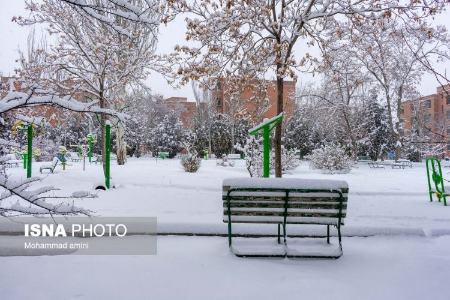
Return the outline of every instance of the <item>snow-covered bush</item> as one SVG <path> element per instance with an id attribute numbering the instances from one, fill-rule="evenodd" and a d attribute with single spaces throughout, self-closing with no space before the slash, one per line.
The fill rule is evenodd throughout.
<path id="1" fill-rule="evenodd" d="M 173 157 L 182 149 L 182 145 L 186 138 L 186 132 L 182 124 L 178 114 L 172 112 L 165 115 L 152 131 L 152 138 L 151 143 L 153 148 L 152 151 L 157 152 L 169 152 L 169 156 Z"/>
<path id="2" fill-rule="evenodd" d="M 229 120 L 226 116 L 222 115 L 218 115 L 213 121 L 211 125 L 211 147 L 212 153 L 216 155 L 216 157 L 221 157 L 225 154 L 230 153 L 233 147 L 232 140 L 232 126 Z"/>
<path id="3" fill-rule="evenodd" d="M 313 150 L 311 154 L 306 157 L 310 160 L 312 168 L 323 170 L 332 174 L 335 173 L 348 173 L 353 165 L 353 162 L 342 147 L 336 144 L 332 143 L 324 145 L 320 148 Z"/>
<path id="4" fill-rule="evenodd" d="M 185 155 L 183 155 L 181 159 L 181 163 L 183 167 L 186 172 L 194 173 L 197 172 L 201 165 L 201 159 L 198 157 L 197 153 L 193 152 L 195 153 L 188 153 Z"/>
<path id="5" fill-rule="evenodd" d="M 245 144 L 241 145 L 237 144 L 235 147 L 237 150 L 243 152 L 247 170 L 251 177 L 262 177 L 263 173 L 263 165 L 262 158 L 263 152 L 262 139 L 251 136 L 247 138 Z"/>
<path id="6" fill-rule="evenodd" d="M 246 167 L 251 177 L 262 177 L 263 173 L 263 162 L 262 158 L 263 154 L 263 142 L 262 138 L 257 138 L 252 136 L 248 138 L 243 146 L 237 144 L 235 147 L 237 150 L 243 152 L 246 163 Z M 300 162 L 297 152 L 299 151 L 295 149 L 288 150 L 282 146 L 282 172 L 292 170 L 299 166 Z M 271 151 L 270 170 L 273 171 L 274 169 L 274 162 L 275 160 L 274 151 Z"/>
<path id="7" fill-rule="evenodd" d="M 283 172 L 287 171 L 292 170 L 298 167 L 300 164 L 299 153 L 298 155 L 299 150 L 295 149 L 286 149 L 283 145 L 282 148 L 281 158 L 282 166 L 282 170 Z M 272 151 L 271 156 L 271 170 L 274 170 L 275 159 L 275 155 L 274 151 Z"/>

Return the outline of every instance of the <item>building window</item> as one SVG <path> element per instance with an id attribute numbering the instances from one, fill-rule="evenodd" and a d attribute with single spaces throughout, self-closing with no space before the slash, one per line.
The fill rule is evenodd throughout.
<path id="1" fill-rule="evenodd" d="M 424 106 L 425 108 L 430 109 L 431 107 L 431 100 L 427 100 L 425 101 L 424 102 Z"/>
<path id="2" fill-rule="evenodd" d="M 450 127 L 448 127 L 447 130 L 447 136 L 450 136 Z"/>
<path id="3" fill-rule="evenodd" d="M 450 144 L 447 144 L 447 150 L 450 151 Z"/>
<path id="4" fill-rule="evenodd" d="M 450 120 L 450 110 L 447 110 L 446 114 L 447 120 Z"/>
<path id="5" fill-rule="evenodd" d="M 425 124 L 429 124 L 431 120 L 431 115 L 429 114 L 425 114 L 424 117 L 424 122 Z"/>
<path id="6" fill-rule="evenodd" d="M 447 105 L 450 105 L 450 95 L 449 95 L 446 97 L 446 101 Z"/>

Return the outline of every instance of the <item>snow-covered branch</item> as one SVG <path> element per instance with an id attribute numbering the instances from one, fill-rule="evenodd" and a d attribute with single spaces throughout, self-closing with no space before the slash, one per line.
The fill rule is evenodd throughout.
<path id="1" fill-rule="evenodd" d="M 5 96 L 0 99 L 0 114 L 13 110 L 29 107 L 40 105 L 56 106 L 65 109 L 77 112 L 88 113 L 103 114 L 113 116 L 122 120 L 126 119 L 126 115 L 111 109 L 99 108 L 98 101 L 82 102 L 77 100 L 70 96 L 61 96 L 55 93 L 34 87 L 27 90 L 26 92 L 11 90 L 7 92 Z"/>
<path id="2" fill-rule="evenodd" d="M 38 216 L 53 215 L 62 215 L 66 216 L 81 215 L 90 215 L 91 211 L 78 207 L 74 204 L 74 200 L 78 198 L 92 198 L 96 196 L 87 192 L 77 192 L 69 196 L 58 196 L 53 193 L 58 189 L 50 186 L 46 186 L 31 190 L 32 184 L 40 181 L 40 178 L 30 178 L 22 180 L 13 180 L 9 178 L 4 174 L 0 174 L 0 216 L 6 217 L 24 215 L 34 215 Z"/>

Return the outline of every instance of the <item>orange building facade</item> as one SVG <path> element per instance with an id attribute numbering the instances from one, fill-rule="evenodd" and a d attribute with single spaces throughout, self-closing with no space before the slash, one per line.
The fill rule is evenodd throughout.
<path id="1" fill-rule="evenodd" d="M 446 156 L 450 156 L 450 128 L 450 84 L 443 87 L 438 87 L 435 94 L 422 97 L 416 100 L 412 100 L 403 102 L 401 108 L 401 123 L 405 134 L 409 134 L 416 124 L 426 132 L 423 132 L 432 138 L 432 142 L 441 143 L 447 143 L 446 152 Z"/>
<path id="2" fill-rule="evenodd" d="M 215 88 L 210 91 L 211 99 L 214 108 L 217 113 L 232 115 L 235 117 L 249 120 L 253 123 L 261 122 L 265 118 L 270 118 L 277 115 L 277 90 L 276 81 L 271 81 L 265 82 L 261 85 L 256 81 L 247 85 L 241 86 L 235 86 L 229 81 L 222 79 L 218 81 Z M 166 107 L 179 113 L 181 121 L 186 128 L 192 127 L 194 118 L 198 108 L 196 102 L 190 101 L 185 97 L 171 97 L 164 100 L 163 103 Z M 284 81 L 283 99 L 284 111 L 287 119 L 293 114 L 295 107 L 295 97 L 296 81 Z"/>
<path id="3" fill-rule="evenodd" d="M 182 123 L 185 128 L 189 128 L 193 126 L 193 120 L 195 115 L 197 111 L 196 102 L 188 101 L 187 97 L 169 97 L 164 100 L 163 103 L 167 108 L 178 113 L 180 115 L 180 119 Z"/>
<path id="4" fill-rule="evenodd" d="M 277 115 L 277 81 L 266 81 L 262 82 L 254 81 L 241 87 L 235 87 L 234 82 L 220 79 L 216 87 L 212 92 L 213 100 L 219 113 L 228 114 L 234 113 L 240 115 L 244 118 L 249 118 L 255 123 L 259 123 L 265 118 L 271 118 Z M 287 120 L 293 114 L 295 107 L 295 99 L 296 81 L 286 81 L 283 86 L 283 108 Z M 237 109 L 232 107 L 239 101 Z M 232 94 L 237 89 L 237 93 Z"/>

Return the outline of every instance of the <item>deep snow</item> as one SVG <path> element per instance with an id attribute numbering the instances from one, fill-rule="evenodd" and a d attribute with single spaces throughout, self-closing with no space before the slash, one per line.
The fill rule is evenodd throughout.
<path id="1" fill-rule="evenodd" d="M 450 288 L 447 283 L 450 272 L 450 227 L 449 208 L 437 202 L 430 203 L 426 191 L 426 176 L 424 164 L 417 164 L 411 169 L 369 169 L 367 165 L 358 166 L 348 174 L 328 175 L 311 169 L 304 163 L 285 178 L 336 179 L 347 181 L 350 190 L 346 224 L 344 228 L 344 254 L 339 260 L 239 259 L 229 252 L 226 237 L 206 237 L 158 236 L 158 254 L 154 256 L 72 256 L 0 257 L 0 299 L 216 299 L 435 299 L 448 299 Z M 159 232 L 226 233 L 226 227 L 222 222 L 222 180 L 229 177 L 248 178 L 242 160 L 234 167 L 217 167 L 214 160 L 204 161 L 197 174 L 184 173 L 178 160 L 131 159 L 125 166 L 112 165 L 113 181 L 116 187 L 108 191 L 99 191 L 96 199 L 78 200 L 77 204 L 104 216 L 157 216 Z M 87 165 L 86 171 L 82 171 L 81 163 L 71 163 L 64 172 L 59 165 L 55 174 L 44 175 L 43 185 L 52 185 L 62 188 L 61 193 L 69 194 L 79 190 L 90 190 L 103 180 L 100 165 Z M 274 226 L 245 226 L 235 226 L 234 232 L 251 233 L 276 233 Z M 312 234 L 324 234 L 322 227 L 290 226 L 287 233 Z M 25 176 L 25 169 L 13 168 L 8 171 L 14 176 Z M 287 244 L 301 246 L 305 239 L 290 239 Z M 34 167 L 34 174 L 38 176 L 39 162 Z"/>
<path id="2" fill-rule="evenodd" d="M 344 256 L 337 260 L 248 259 L 235 257 L 227 250 L 226 239 L 217 237 L 158 237 L 158 254 L 154 256 L 53 256 L 0 258 L 0 294 L 2 299 L 32 299 L 36 300 L 61 299 L 122 299 L 126 300 L 137 299 L 196 299 L 235 299 L 259 299 L 303 299 L 370 300 L 374 299 L 393 300 L 421 300 L 425 299 L 446 300 L 450 292 L 448 281 L 450 266 L 448 251 L 450 244 L 450 236 L 436 238 L 404 237 L 345 238 Z"/>

